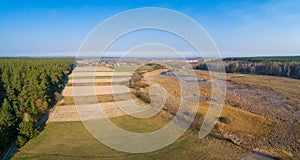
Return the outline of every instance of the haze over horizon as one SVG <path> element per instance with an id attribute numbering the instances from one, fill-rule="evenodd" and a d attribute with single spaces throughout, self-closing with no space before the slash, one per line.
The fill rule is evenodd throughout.
<path id="1" fill-rule="evenodd" d="M 260 1 L 256 0 L 236 1 L 225 0 L 199 1 L 194 0 L 186 2 L 177 2 L 168 0 L 162 1 L 141 2 L 131 1 L 122 1 L 118 0 L 109 2 L 88 0 L 86 1 L 52 1 L 48 0 L 44 1 L 22 1 L 12 0 L 12 1 L 0 1 L 0 57 L 11 56 L 15 57 L 22 56 L 75 56 L 82 43 L 91 30 L 104 20 L 116 14 L 131 9 L 143 7 L 161 7 L 166 8 L 180 12 L 196 20 L 210 35 L 215 42 L 223 57 L 268 56 L 281 56 L 300 55 L 300 12 L 299 8 L 300 4 L 299 0 L 293 0 L 282 1 L 268 0 Z M 140 37 L 146 37 L 151 40 L 162 34 L 149 31 L 134 35 L 135 33 L 121 41 L 114 51 L 118 51 L 123 49 L 121 44 L 127 46 L 127 42 L 140 41 Z M 174 45 L 181 47 L 181 52 L 194 52 L 183 45 L 182 41 L 171 38 L 170 39 L 167 34 L 160 40 L 172 43 Z"/>

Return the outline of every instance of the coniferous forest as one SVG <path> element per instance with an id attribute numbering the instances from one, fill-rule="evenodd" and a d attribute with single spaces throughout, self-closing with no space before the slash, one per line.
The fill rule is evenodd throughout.
<path id="1" fill-rule="evenodd" d="M 257 57 L 235 58 L 227 58 L 223 59 L 225 70 L 228 73 L 238 73 L 251 74 L 266 75 L 283 77 L 287 77 L 291 78 L 300 79 L 300 59 L 299 55 L 294 57 Z M 195 69 L 206 70 L 208 70 L 206 63 L 201 63 L 195 67 Z M 214 63 L 211 63 L 217 70 L 223 67 L 221 63 L 217 61 L 215 62 L 211 61 Z"/>
<path id="2" fill-rule="evenodd" d="M 35 58 L 0 58 L 0 154 L 6 146 L 16 140 L 18 145 L 22 146 L 30 139 L 36 136 L 39 131 L 38 122 L 47 111 L 51 107 L 59 100 L 60 94 L 64 86 L 68 76 L 72 71 L 74 63 L 74 59 L 69 59 L 45 58 L 41 59 Z"/>

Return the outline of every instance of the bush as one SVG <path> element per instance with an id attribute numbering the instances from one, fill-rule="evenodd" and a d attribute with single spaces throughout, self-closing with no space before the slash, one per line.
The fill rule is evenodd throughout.
<path id="1" fill-rule="evenodd" d="M 223 123 L 228 124 L 230 123 L 230 120 L 226 117 L 219 117 L 219 121 Z"/>

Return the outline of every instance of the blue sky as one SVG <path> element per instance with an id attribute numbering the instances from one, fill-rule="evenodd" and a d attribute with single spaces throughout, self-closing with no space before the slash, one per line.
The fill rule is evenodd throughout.
<path id="1" fill-rule="evenodd" d="M 233 56 L 267 56 L 290 55 L 300 55 L 300 0 L 254 0 L 250 1 L 232 0 L 205 0 L 176 1 L 172 0 L 162 1 L 155 0 L 147 1 L 126 0 L 96 1 L 87 0 L 83 1 L 72 0 L 52 1 L 47 0 L 41 1 L 36 0 L 26 1 L 6 0 L 8 1 L 0 1 L 0 56 L 75 56 L 81 44 L 90 31 L 105 19 L 118 13 L 130 9 L 142 7 L 163 7 L 181 12 L 194 19 L 201 24 L 213 39 L 224 57 Z"/>

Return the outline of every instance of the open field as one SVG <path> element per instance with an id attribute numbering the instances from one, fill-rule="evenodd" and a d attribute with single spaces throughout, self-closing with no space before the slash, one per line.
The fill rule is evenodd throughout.
<path id="1" fill-rule="evenodd" d="M 300 90 L 296 88 L 300 87 L 300 81 L 288 78 L 265 76 L 234 74 L 227 74 L 227 90 L 226 103 L 218 123 L 211 135 L 214 137 L 231 141 L 237 145 L 256 151 L 266 153 L 275 157 L 279 157 L 284 159 L 294 157 L 299 157 L 300 153 L 300 138 L 299 131 L 300 125 L 299 118 L 299 104 Z M 158 83 L 165 87 L 171 93 L 176 96 L 181 96 L 181 90 L 174 76 L 159 76 L 160 70 L 146 73 L 144 77 L 144 83 L 150 84 Z M 211 93 L 210 89 L 211 85 L 209 73 L 206 71 L 195 71 L 199 79 L 207 80 L 199 84 L 200 90 L 200 104 L 199 113 L 205 115 L 210 97 Z M 167 110 L 175 112 L 176 114 L 176 109 L 171 108 Z M 201 123 L 193 125 L 197 128 Z M 147 91 L 147 88 L 142 90 Z"/>
<path id="2" fill-rule="evenodd" d="M 219 159 L 221 158 L 230 159 L 230 157 L 239 157 L 248 151 L 232 144 L 227 142 L 211 138 L 207 138 L 199 140 L 195 131 L 191 130 L 187 132 L 184 136 L 168 147 L 162 150 L 144 155 L 142 154 L 128 154 L 113 150 L 96 141 L 87 131 L 83 126 L 81 122 L 77 122 L 79 118 L 76 112 L 72 96 L 67 97 L 65 93 L 64 102 L 59 106 L 58 106 L 50 113 L 50 117 L 45 130 L 35 139 L 29 142 L 13 159 L 95 159 L 146 159 L 154 159 L 161 158 L 174 159 L 178 158 L 183 159 L 199 159 L 204 158 Z M 97 102 L 89 102 L 88 97 L 76 97 L 78 98 L 82 98 L 86 104 L 94 105 L 92 104 L 100 103 L 106 113 L 115 118 L 110 118 L 115 124 L 129 131 L 138 132 L 142 132 L 153 131 L 162 127 L 168 123 L 170 115 L 165 112 L 151 118 L 144 119 L 140 119 L 129 116 L 121 116 L 124 115 L 117 107 L 111 94 L 100 94 L 97 96 L 98 100 Z M 225 156 L 210 151 L 217 146 L 219 151 L 231 153 Z M 126 98 L 128 95 L 119 94 L 118 98 Z M 68 86 L 63 93 L 71 92 Z M 105 90 L 105 93 L 110 93 L 110 90 Z M 105 88 L 97 88 L 100 90 Z M 93 97 L 89 99 L 95 99 Z"/>
<path id="3" fill-rule="evenodd" d="M 261 152 L 276 157 L 286 159 L 298 159 L 294 157 L 299 157 L 299 146 L 300 140 L 297 134 L 300 130 L 298 112 L 297 108 L 300 90 L 288 88 L 290 84 L 300 83 L 299 81 L 285 78 L 234 74 L 228 74 L 227 78 L 228 94 L 227 92 L 226 104 L 214 129 L 208 136 L 203 139 L 198 139 L 198 132 L 210 103 L 210 78 L 208 72 L 204 71 L 196 71 L 198 78 L 206 80 L 198 84 L 201 89 L 199 107 L 197 116 L 189 130 L 179 139 L 174 143 L 167 147 L 158 151 L 145 154 L 130 154 L 117 151 L 109 148 L 99 142 L 90 135 L 79 120 L 74 103 L 74 99 L 70 93 L 72 93 L 71 88 L 66 87 L 64 93 L 64 102 L 51 113 L 49 120 L 44 131 L 37 137 L 24 146 L 21 150 L 13 159 L 129 159 L 238 159 L 254 151 Z M 153 131 L 166 125 L 173 117 L 177 110 L 176 105 L 171 105 L 181 94 L 181 89 L 174 76 L 160 76 L 161 70 L 145 73 L 142 81 L 149 86 L 156 83 L 161 84 L 169 92 L 167 104 L 161 112 L 154 117 L 142 119 L 132 117 L 127 115 L 118 108 L 111 93 L 111 86 L 91 86 L 77 87 L 76 89 L 85 92 L 83 87 L 94 87 L 99 90 L 96 98 L 83 94 L 76 97 L 88 107 L 100 103 L 103 109 L 113 123 L 126 130 L 139 133 Z M 119 95 L 124 102 L 128 100 L 128 89 L 126 93 L 120 92 Z M 292 93 L 290 101 L 284 101 L 285 95 L 289 96 L 287 92 Z M 147 93 L 150 88 L 146 87 L 141 90 Z M 268 106 L 271 101 L 273 108 Z M 257 83 L 257 78 L 260 78 L 260 83 Z M 284 108 L 285 112 L 280 114 Z M 282 117 L 285 115 L 289 115 L 289 117 Z M 276 86 L 271 83 L 277 84 Z"/>
<path id="4" fill-rule="evenodd" d="M 35 139 L 29 142 L 26 146 L 22 148 L 22 151 L 15 156 L 14 159 L 76 159 L 109 159 L 113 158 L 118 159 L 144 159 L 146 155 L 138 154 L 127 154 L 110 149 L 97 141 L 88 133 L 80 122 L 73 122 L 79 120 L 78 116 L 75 110 L 74 102 L 72 97 L 65 97 L 63 102 L 60 106 L 56 106 L 55 110 L 51 114 L 45 130 Z M 160 151 L 147 154 L 148 159 L 153 159 L 165 157 L 171 159 L 177 158 L 186 159 L 190 159 L 191 155 L 194 159 L 205 158 L 222 158 L 221 154 L 212 153 L 210 150 L 215 147 L 216 143 L 220 150 L 235 151 L 228 154 L 227 159 L 231 156 L 238 157 L 247 151 L 230 143 L 221 141 L 222 140 L 208 139 L 198 140 L 197 134 L 193 133 L 195 131 L 189 131 L 180 139 L 172 145 Z M 144 119 L 143 120 L 127 116 L 122 116 L 119 111 L 114 110 L 111 108 L 117 108 L 114 102 L 103 103 L 103 101 L 114 101 L 112 95 L 108 94 L 98 95 L 98 101 L 103 107 L 109 111 L 112 116 L 121 116 L 121 117 L 110 118 L 114 123 L 127 130 L 131 131 L 140 132 L 153 131 L 165 125 L 169 121 L 166 117 L 167 114 L 160 114 L 152 118 Z M 88 104 L 88 97 L 82 97 Z M 181 153 L 190 154 L 187 156 Z M 79 143 L 69 143 L 75 141 Z M 123 97 L 119 95 L 118 98 Z M 200 147 L 195 147 L 199 145 Z"/>
<path id="5" fill-rule="evenodd" d="M 155 152 L 144 154 L 130 154 L 117 151 L 109 148 L 94 139 L 87 131 L 84 127 L 81 122 L 58 122 L 54 123 L 48 123 L 45 130 L 39 136 L 28 143 L 13 159 L 19 160 L 20 159 L 28 159 L 32 160 L 39 159 L 45 159 L 72 160 L 76 159 L 80 160 L 89 159 L 160 159 L 226 159 L 239 159 L 240 155 L 246 154 L 248 151 L 227 142 L 211 138 L 198 139 L 197 135 L 194 131 L 189 131 L 182 137 L 173 144 L 161 150 Z M 159 127 L 160 123 L 163 123 L 163 119 L 158 118 L 150 120 L 137 121 L 126 124 L 127 128 L 126 129 L 134 130 L 138 132 L 140 130 L 145 130 L 145 124 L 152 127 L 147 129 L 156 129 L 152 126 Z M 122 126 L 122 122 L 127 122 L 132 119 L 128 117 L 119 117 L 114 120 L 118 125 Z M 140 123 L 140 125 L 136 124 Z"/>
<path id="6" fill-rule="evenodd" d="M 118 103 L 114 102 L 99 103 L 89 104 L 85 104 L 80 106 L 86 110 L 80 110 L 82 111 L 89 112 L 95 108 L 95 107 L 100 109 L 101 107 L 102 112 L 108 117 L 116 117 L 126 115 L 119 107 L 119 105 L 124 107 L 130 105 L 131 103 L 135 103 L 134 100 L 129 100 L 125 101 L 118 101 Z M 57 106 L 54 110 L 50 115 L 48 122 L 59 122 L 76 121 L 80 121 L 80 118 L 77 112 L 76 106 L 74 105 L 65 105 L 61 106 Z M 91 116 L 88 118 L 93 119 L 98 119 L 107 118 L 105 117 L 100 115 L 94 116 L 95 112 L 92 112 Z"/>

